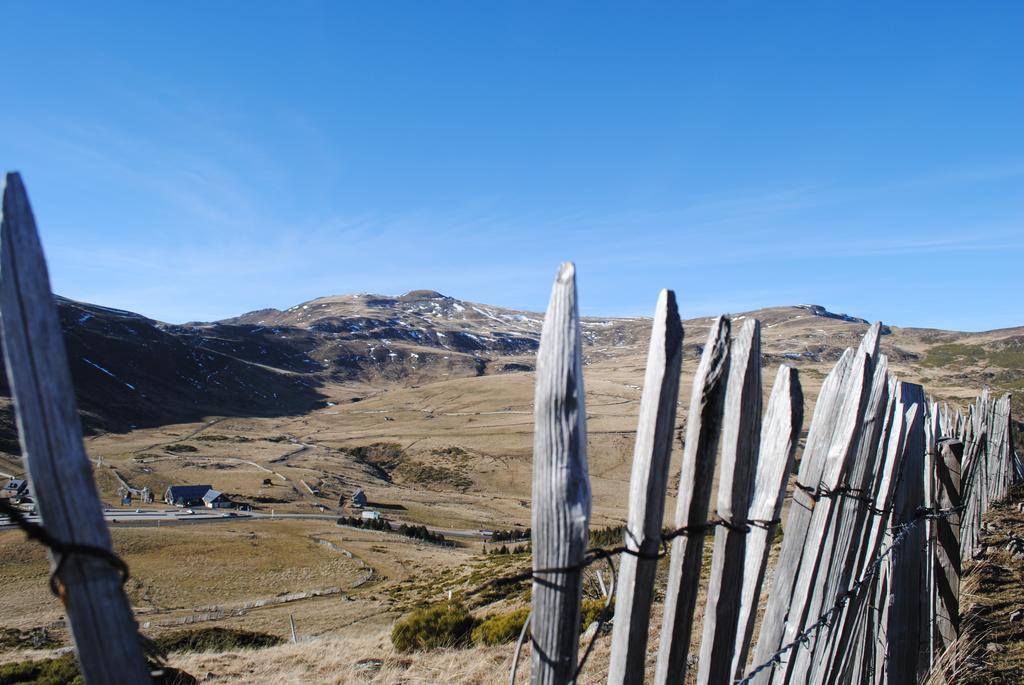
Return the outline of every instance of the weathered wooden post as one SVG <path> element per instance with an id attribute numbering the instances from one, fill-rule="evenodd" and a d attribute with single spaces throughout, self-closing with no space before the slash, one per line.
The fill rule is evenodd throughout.
<path id="1" fill-rule="evenodd" d="M 0 305 L 6 366 L 15 406 L 21 446 L 32 489 L 43 524 L 49 535 L 65 546 L 79 546 L 78 551 L 49 551 L 52 568 L 59 570 L 57 579 L 83 676 L 90 685 L 130 685 L 151 680 L 141 650 L 137 625 L 122 586 L 121 572 L 101 554 L 112 550 L 111 540 L 84 447 L 65 348 L 32 211 L 20 175 L 9 172 L 4 186 L 0 235 Z M 97 549 L 98 553 L 84 553 L 86 549 Z"/>
<path id="2" fill-rule="evenodd" d="M 755 663 L 765 663 L 783 645 L 789 610 L 815 502 L 807 491 L 796 489 L 783 528 L 785 536 L 776 567 L 772 586 L 754 655 Z M 813 492 L 820 482 L 825 460 L 824 449 L 831 438 L 841 402 L 840 391 L 853 365 L 854 351 L 847 348 L 822 385 L 811 421 L 806 444 L 798 471 L 797 482 Z M 774 670 L 765 670 L 752 681 L 757 685 L 766 685 L 772 681 Z"/>
<path id="3" fill-rule="evenodd" d="M 711 325 L 699 365 L 693 380 L 674 523 L 677 529 L 693 527 L 692 533 L 674 538 L 672 542 L 662 629 L 654 683 L 658 685 L 683 682 L 685 673 L 699 583 L 705 535 L 703 527 L 706 523 L 713 479 L 729 361 L 729 320 L 719 316 Z"/>
<path id="4" fill-rule="evenodd" d="M 960 545 L 960 513 L 952 513 L 936 520 L 935 534 L 936 541 L 933 571 L 935 614 L 934 636 L 935 652 L 932 657 L 942 653 L 955 643 L 959 634 L 959 589 L 961 570 Z M 932 506 L 942 510 L 959 512 L 962 503 L 960 487 L 960 465 L 964 447 L 961 442 L 950 439 L 939 441 L 939 458 L 935 463 L 935 477 L 936 491 Z"/>
<path id="5" fill-rule="evenodd" d="M 732 671 L 734 679 L 742 679 L 749 652 L 768 558 L 782 508 L 788 476 L 792 470 L 794 455 L 802 425 L 803 413 L 803 397 L 797 371 L 785 365 L 780 365 L 761 429 L 760 452 L 749 514 L 750 520 L 761 522 L 751 526 L 747 540 L 746 555 L 747 559 L 743 574 Z"/>
<path id="6" fill-rule="evenodd" d="M 825 449 L 824 462 L 819 483 L 815 487 L 815 499 L 806 535 L 806 541 L 792 593 L 783 642 L 789 643 L 829 607 L 826 594 L 835 542 L 833 531 L 836 519 L 844 504 L 843 498 L 831 494 L 842 490 L 850 459 L 854 453 L 863 425 L 864 410 L 869 399 L 873 373 L 871 356 L 863 350 L 857 350 L 851 371 L 844 384 L 839 409 L 831 436 Z M 773 682 L 806 682 L 813 655 L 819 650 L 820 632 L 809 637 L 809 643 L 796 650 L 777 674 Z M 804 458 L 810 458 L 814 455 L 808 448 Z M 790 675 L 783 677 L 787 670 Z"/>
<path id="7" fill-rule="evenodd" d="M 582 584 L 582 564 L 587 544 L 591 497 L 586 456 L 586 419 L 574 264 L 565 262 L 559 269 L 544 322 L 536 369 L 532 526 L 533 533 L 532 656 L 531 682 L 535 685 L 561 685 L 572 681 L 577 665 Z"/>
<path id="8" fill-rule="evenodd" d="M 891 591 L 892 599 L 886 629 L 888 640 L 888 652 L 886 656 L 886 676 L 889 683 L 916 683 L 919 664 L 919 646 L 922 640 L 920 618 L 922 607 L 920 588 L 922 564 L 926 546 L 925 527 L 919 519 L 919 510 L 924 504 L 924 466 L 925 444 L 924 411 L 925 401 L 922 386 L 903 382 L 900 386 L 904 405 L 920 407 L 910 425 L 902 468 L 894 498 L 892 522 L 897 531 L 912 525 L 893 552 L 891 571 Z"/>
<path id="9" fill-rule="evenodd" d="M 761 372 L 760 324 L 754 319 L 747 319 L 732 343 L 721 442 L 721 459 L 716 510 L 724 523 L 715 530 L 713 559 L 708 588 L 698 669 L 698 684 L 729 683 L 733 677 L 734 652 L 739 623 L 747 540 L 746 529 L 760 443 L 762 391 Z"/>
<path id="10" fill-rule="evenodd" d="M 630 504 L 624 544 L 632 552 L 642 554 L 643 558 L 627 553 L 621 556 L 608 683 L 642 683 L 657 561 L 656 556 L 660 545 L 667 477 L 675 425 L 682 354 L 683 331 L 673 291 L 663 290 L 658 300 L 651 336 L 634 453 L 629 496 Z"/>

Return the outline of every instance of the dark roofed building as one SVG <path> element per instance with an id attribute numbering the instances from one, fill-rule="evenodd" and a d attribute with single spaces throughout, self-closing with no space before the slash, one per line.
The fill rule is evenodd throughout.
<path id="1" fill-rule="evenodd" d="M 229 508 L 233 506 L 233 503 L 222 493 L 216 490 L 210 489 L 205 494 L 202 499 L 205 506 L 212 509 L 223 508 Z"/>
<path id="2" fill-rule="evenodd" d="M 362 489 L 357 489 L 352 496 L 351 501 L 353 506 L 358 507 L 364 507 L 367 503 L 367 499 L 365 494 Z"/>
<path id="3" fill-rule="evenodd" d="M 0 490 L 0 498 L 7 498 L 15 499 L 28 495 L 28 482 L 24 479 L 11 478 L 9 482 Z"/>
<path id="4" fill-rule="evenodd" d="M 167 504 L 183 507 L 196 506 L 200 506 L 204 505 L 204 497 L 208 491 L 213 489 L 211 485 L 177 485 L 168 487 L 165 493 L 164 500 Z"/>

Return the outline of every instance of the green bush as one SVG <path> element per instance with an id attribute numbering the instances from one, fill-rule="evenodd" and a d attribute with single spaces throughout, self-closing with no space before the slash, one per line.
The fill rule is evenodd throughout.
<path id="1" fill-rule="evenodd" d="M 45 628 L 35 628 L 28 630 L 22 630 L 14 628 L 0 628 L 0 650 L 11 650 L 24 648 L 29 649 L 41 649 L 59 646 L 59 642 L 51 636 Z"/>
<path id="2" fill-rule="evenodd" d="M 605 599 L 583 599 L 581 606 L 581 630 L 586 630 L 593 622 L 597 620 L 605 606 Z M 608 618 L 610 618 L 614 609 L 614 603 L 609 608 Z"/>
<path id="3" fill-rule="evenodd" d="M 472 638 L 474 643 L 491 646 L 507 643 L 517 639 L 530 612 L 529 606 L 507 612 L 491 615 L 478 624 L 472 631 Z"/>
<path id="4" fill-rule="evenodd" d="M 24 661 L 0 665 L 0 682 L 4 685 L 84 685 L 84 680 L 81 675 L 74 655 L 66 654 L 59 657 L 37 660 Z M 197 680 L 189 674 L 167 666 L 160 667 L 150 662 L 150 669 L 159 670 L 160 674 L 152 678 L 153 685 L 197 685 Z"/>
<path id="5" fill-rule="evenodd" d="M 161 636 L 154 641 L 165 652 L 222 652 L 243 649 L 257 649 L 275 646 L 283 642 L 281 638 L 271 634 L 235 629 L 214 627 L 196 630 L 180 631 Z"/>
<path id="6" fill-rule="evenodd" d="M 393 628 L 391 637 L 393 645 L 399 652 L 422 651 L 443 647 L 465 646 L 469 643 L 475 620 L 466 608 L 459 602 L 446 602 L 418 610 L 396 622 Z"/>
<path id="7" fill-rule="evenodd" d="M 67 654 L 60 657 L 40 660 L 24 661 L 0 665 L 0 683 L 26 685 L 84 685 L 84 681 L 79 672 L 77 664 L 73 655 Z"/>

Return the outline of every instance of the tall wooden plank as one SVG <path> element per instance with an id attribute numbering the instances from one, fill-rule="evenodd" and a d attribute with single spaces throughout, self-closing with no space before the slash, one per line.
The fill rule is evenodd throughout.
<path id="1" fill-rule="evenodd" d="M 815 500 L 799 487 L 795 492 L 783 527 L 784 537 L 754 655 L 754 663 L 765 663 L 782 646 L 787 617 L 803 553 L 808 528 Z M 806 444 L 797 474 L 797 483 L 810 488 L 817 488 L 825 463 L 825 449 L 832 436 L 841 403 L 840 391 L 853 365 L 854 351 L 848 348 L 823 382 L 811 421 Z M 765 685 L 773 680 L 775 669 L 766 669 L 753 679 L 754 685 Z"/>
<path id="2" fill-rule="evenodd" d="M 738 624 L 732 669 L 734 679 L 742 679 L 749 653 L 770 549 L 778 526 L 775 522 L 781 514 L 788 476 L 792 471 L 794 455 L 803 421 L 803 395 L 797 371 L 785 365 L 780 365 L 769 401 L 761 431 L 760 449 L 749 517 L 761 525 L 752 525 L 748 535 L 742 590 L 740 596 Z"/>
<path id="3" fill-rule="evenodd" d="M 933 656 L 935 652 L 932 626 L 935 622 L 936 603 L 934 590 L 933 565 L 931 561 L 935 558 L 937 541 L 936 537 L 938 520 L 926 519 L 920 525 L 924 528 L 925 552 L 925 561 L 921 565 L 919 590 L 921 606 L 919 617 L 921 641 L 919 645 L 919 669 L 930 670 Z M 924 506 L 931 508 L 936 508 L 938 498 L 935 479 L 940 458 L 938 451 L 938 435 L 939 423 L 936 403 L 925 402 L 923 473 L 922 481 Z"/>
<path id="4" fill-rule="evenodd" d="M 883 685 L 888 682 L 887 664 L 893 648 L 891 641 L 899 642 L 899 636 L 893 633 L 893 607 L 892 594 L 897 583 L 894 579 L 894 560 L 891 554 L 878 571 L 877 581 L 873 585 L 874 610 L 872 631 L 867 633 L 871 646 L 871 660 L 860 665 L 866 672 Z M 920 444 L 912 439 L 913 434 L 920 431 L 920 425 L 923 418 L 923 407 L 921 403 L 908 402 L 914 393 L 906 394 L 903 390 L 904 383 L 898 382 L 896 391 L 899 397 L 898 411 L 902 416 L 902 426 L 898 444 L 899 452 L 896 472 L 892 474 L 892 496 L 885 529 L 876 532 L 877 546 L 871 556 L 875 559 L 883 547 L 888 548 L 895 543 L 894 532 L 899 530 L 896 518 L 899 513 L 896 506 L 904 463 L 919 457 L 911 452 Z M 916 661 L 916 655 L 908 655 L 909 661 Z M 899 546 L 906 544 L 906 539 Z"/>
<path id="5" fill-rule="evenodd" d="M 819 486 L 825 495 L 814 503 L 806 535 L 806 541 L 793 590 L 782 643 L 789 643 L 812 622 L 824 608 L 824 589 L 827 584 L 828 561 L 831 557 L 833 538 L 830 530 L 834 523 L 835 513 L 841 502 L 836 498 L 826 495 L 839 489 L 843 473 L 847 468 L 858 437 L 873 375 L 871 357 L 859 350 L 855 356 L 853 367 L 842 388 L 840 410 L 837 416 L 834 429 L 825 449 L 826 453 Z M 805 683 L 810 664 L 809 658 L 814 652 L 817 636 L 811 636 L 804 649 L 797 650 L 772 678 L 775 683 Z"/>
<path id="6" fill-rule="evenodd" d="M 582 581 L 582 563 L 587 545 L 591 500 L 586 453 L 586 431 L 581 349 L 574 265 L 566 262 L 559 268 L 543 327 L 536 368 L 532 527 L 533 531 L 532 658 L 531 682 L 535 685 L 555 685 L 571 682 L 577 665 Z"/>
<path id="7" fill-rule="evenodd" d="M 886 385 L 887 404 L 875 461 L 877 466 L 869 485 L 870 507 L 855 547 L 857 553 L 853 577 L 864 581 L 867 568 L 877 553 L 888 524 L 890 504 L 905 439 L 904 414 L 898 391 L 898 382 L 890 377 Z M 878 623 L 878 608 L 874 598 L 881 580 L 877 575 L 867 579 L 871 584 L 853 599 L 843 614 L 850 618 L 843 622 L 841 632 L 833 636 L 832 657 L 824 682 L 865 682 L 863 671 L 868 663 L 874 664 L 874 639 L 869 639 Z M 886 362 L 883 356 L 879 366 Z"/>
<path id="8" fill-rule="evenodd" d="M 659 296 L 653 324 L 637 432 L 630 485 L 629 508 L 624 543 L 628 550 L 643 555 L 644 559 L 629 553 L 621 555 L 608 683 L 642 683 L 657 561 L 656 557 L 661 542 L 667 479 L 675 424 L 682 354 L 683 331 L 674 295 L 671 290 L 663 290 Z"/>
<path id="9" fill-rule="evenodd" d="M 6 366 L 15 406 L 21 446 L 38 511 L 48 534 L 63 543 L 111 550 L 111 541 L 84 447 L 65 348 L 33 215 L 20 175 L 9 172 L 4 186 L 0 235 L 0 305 Z M 72 554 L 61 563 L 59 578 L 64 593 L 62 598 L 85 682 L 95 685 L 142 683 L 150 679 L 139 643 L 138 627 L 122 588 L 120 571 L 103 559 L 83 554 Z M 51 551 L 51 566 L 59 561 Z"/>
<path id="10" fill-rule="evenodd" d="M 702 527 L 707 519 L 718 444 L 729 364 L 729 320 L 719 316 L 711 325 L 698 368 L 693 380 L 674 523 L 675 528 L 694 527 L 693 533 L 676 537 L 672 541 L 662 629 L 654 682 L 658 685 L 684 682 L 699 582 L 705 535 Z"/>
<path id="11" fill-rule="evenodd" d="M 919 617 L 922 610 L 920 588 L 922 562 L 925 556 L 925 527 L 919 523 L 913 526 L 892 553 L 891 584 L 892 599 L 888 620 L 887 632 L 889 643 L 886 658 L 886 676 L 889 683 L 915 683 L 918 676 L 919 646 L 922 640 Z M 918 509 L 924 505 L 923 473 L 925 445 L 924 414 L 924 395 L 921 386 L 904 382 L 901 386 L 905 405 L 919 407 L 914 422 L 910 424 L 901 473 L 894 500 L 893 526 L 910 526 L 918 518 Z"/>
<path id="12" fill-rule="evenodd" d="M 874 367 L 871 390 L 860 430 L 855 454 L 847 474 L 843 480 L 843 487 L 850 488 L 855 497 L 844 497 L 836 501 L 836 521 L 833 527 L 834 543 L 820 607 L 829 607 L 859 576 L 863 561 L 860 556 L 863 534 L 869 514 L 869 502 L 872 498 L 872 480 L 879 466 L 883 430 L 889 417 L 887 412 L 889 401 L 888 364 L 885 355 L 880 355 Z M 850 602 L 831 625 L 824 628 L 815 644 L 816 649 L 810 663 L 809 682 L 821 682 L 834 661 L 835 650 L 842 641 L 846 623 L 853 618 L 850 612 L 856 607 Z"/>
<path id="13" fill-rule="evenodd" d="M 762 401 L 760 323 L 754 319 L 746 319 L 731 345 L 730 368 L 726 393 L 716 514 L 726 523 L 715 530 L 714 551 L 708 589 L 698 669 L 698 684 L 729 682 L 733 676 L 733 667 L 746 553 L 747 535 L 745 531 L 759 452 Z"/>
<path id="14" fill-rule="evenodd" d="M 934 634 L 934 654 L 941 654 L 955 643 L 959 634 L 959 590 L 961 571 L 959 514 L 952 514 L 936 521 L 935 537 L 936 541 L 933 568 L 935 613 Z M 939 444 L 940 459 L 935 462 L 936 495 L 933 505 L 942 510 L 958 510 L 962 504 L 960 488 L 960 462 L 963 452 L 963 443 L 950 439 L 944 439 Z"/>

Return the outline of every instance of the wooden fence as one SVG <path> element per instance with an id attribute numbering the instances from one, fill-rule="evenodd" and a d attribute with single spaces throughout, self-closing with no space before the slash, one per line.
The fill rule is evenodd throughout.
<path id="1" fill-rule="evenodd" d="M 669 543 L 667 583 L 654 676 L 656 684 L 683 683 L 692 668 L 698 684 L 920 683 L 958 635 L 960 562 L 977 550 L 981 515 L 1024 475 L 1011 445 L 1010 396 L 995 401 L 984 391 L 965 416 L 928 402 L 921 386 L 896 380 L 879 350 L 880 324 L 871 325 L 857 349 L 847 349 L 822 384 L 796 473 L 782 541 L 759 631 L 755 631 L 771 546 L 778 527 L 802 423 L 803 398 L 796 370 L 780 365 L 762 417 L 760 323 L 748 318 L 736 332 L 722 316 L 712 323 L 693 382 L 685 432 L 677 504 L 672 528 L 662 530 L 672 437 L 675 428 L 683 334 L 673 292 L 662 291 L 655 310 L 629 490 L 629 508 L 616 586 L 608 683 L 644 683 L 659 550 Z M 590 500 L 586 453 L 586 425 L 574 266 L 565 263 L 556 278 L 538 352 L 535 407 L 533 521 L 532 684 L 569 683 L 577 679 L 582 570 L 609 555 L 586 548 Z M 697 621 L 706 536 L 714 536 L 701 621 Z M 700 630 L 699 651 L 689 654 L 696 630 Z"/>
<path id="2" fill-rule="evenodd" d="M 0 226 L 0 312 L 6 368 L 16 412 L 21 449 L 36 505 L 46 529 L 27 529 L 47 546 L 51 565 L 51 584 L 63 603 L 83 676 L 89 685 L 132 685 L 151 681 L 133 612 L 122 586 L 126 570 L 112 551 L 111 540 L 83 442 L 63 338 L 32 211 L 20 175 L 10 172 L 5 179 Z"/>
<path id="3" fill-rule="evenodd" d="M 712 323 L 691 390 L 673 531 L 662 530 L 672 439 L 675 432 L 683 333 L 673 293 L 663 290 L 656 307 L 630 483 L 630 505 L 616 587 L 609 683 L 643 683 L 659 552 L 669 541 L 668 579 L 654 680 L 657 684 L 682 683 L 694 658 L 698 683 L 910 683 L 920 679 L 957 636 L 959 561 L 977 552 L 981 516 L 1024 474 L 1011 446 L 1009 396 L 994 402 L 985 392 L 964 416 L 926 403 L 922 387 L 893 379 L 879 350 L 880 325 L 871 326 L 857 350 L 847 350 L 823 383 L 810 424 L 760 630 L 754 639 L 769 554 L 778 526 L 803 420 L 803 399 L 796 371 L 781 365 L 762 417 L 760 323 L 748 318 L 736 332 L 724 316 Z M 0 233 L 0 309 L 6 365 L 16 409 L 22 452 L 44 527 L 18 522 L 49 549 L 53 586 L 63 603 L 85 682 L 94 685 L 136 684 L 149 681 L 137 626 L 122 585 L 126 570 L 114 554 L 81 436 L 63 340 L 31 209 L 19 175 L 5 176 Z M 577 676 L 583 569 L 604 555 L 587 550 L 591 500 L 586 455 L 586 418 L 574 266 L 559 269 L 543 329 L 536 374 L 533 506 L 532 683 L 569 683 Z M 714 540 L 697 655 L 691 655 L 707 535 Z"/>

